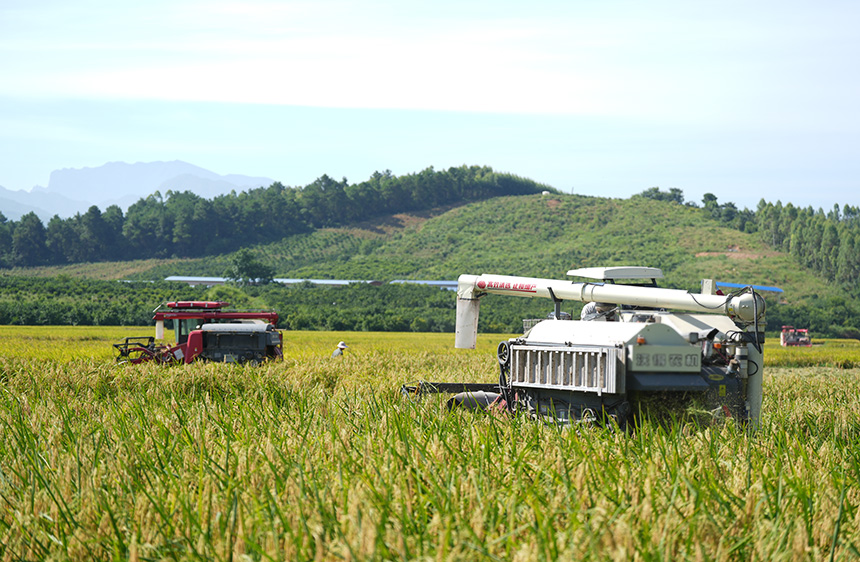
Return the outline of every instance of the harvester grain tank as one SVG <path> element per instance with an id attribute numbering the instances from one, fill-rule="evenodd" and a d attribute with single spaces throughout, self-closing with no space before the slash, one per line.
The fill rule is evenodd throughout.
<path id="1" fill-rule="evenodd" d="M 278 313 L 273 311 L 246 311 L 229 309 L 229 303 L 218 301 L 174 301 L 160 305 L 154 310 L 155 336 L 129 337 L 114 345 L 118 352 L 117 361 L 135 363 L 154 361 L 162 363 L 190 363 L 196 360 L 256 364 L 268 359 L 282 358 L 282 333 L 274 328 L 278 321 Z M 164 338 L 164 321 L 172 321 L 174 329 L 174 345 L 155 343 Z"/>
<path id="2" fill-rule="evenodd" d="M 570 270 L 568 275 L 593 279 L 583 282 L 496 275 L 460 275 L 458 284 L 455 348 L 475 348 L 480 302 L 488 294 L 552 299 L 556 310 L 518 337 L 500 343 L 497 351 L 500 368 L 498 385 L 425 383 L 404 387 L 404 392 L 460 392 L 448 404 L 482 408 L 497 407 L 566 422 L 590 418 L 612 418 L 623 424 L 628 421 L 634 403 L 653 397 L 697 398 L 712 414 L 757 422 L 761 410 L 765 301 L 752 287 L 746 287 L 727 295 L 716 294 L 716 283 L 705 279 L 700 293 L 656 287 L 656 279 L 663 277 L 659 268 L 611 267 Z M 565 300 L 587 303 L 577 321 L 561 310 Z"/>

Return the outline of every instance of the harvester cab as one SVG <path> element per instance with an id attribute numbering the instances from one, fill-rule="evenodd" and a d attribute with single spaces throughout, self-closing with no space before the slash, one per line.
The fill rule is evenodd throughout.
<path id="1" fill-rule="evenodd" d="M 460 392 L 449 401 L 449 405 L 525 412 L 564 423 L 587 419 L 614 420 L 625 426 L 635 409 L 657 397 L 660 402 L 685 407 L 695 400 L 698 409 L 714 416 L 757 422 L 761 409 L 765 301 L 752 286 L 726 295 L 717 294 L 715 282 L 705 279 L 700 293 L 658 288 L 655 281 L 663 276 L 658 268 L 613 267 L 570 270 L 569 275 L 591 279 L 581 282 L 494 275 L 460 275 L 458 284 L 455 348 L 475 348 L 480 301 L 486 294 L 551 298 L 556 308 L 549 318 L 536 322 L 523 333 L 498 345 L 499 382 L 495 384 L 420 383 L 402 388 L 404 393 Z M 578 320 L 566 319 L 561 309 L 566 300 L 586 303 Z"/>
<path id="2" fill-rule="evenodd" d="M 246 311 L 229 309 L 229 303 L 217 301 L 175 301 L 162 304 L 154 310 L 155 337 L 131 337 L 113 346 L 118 350 L 117 361 L 135 363 L 154 361 L 162 363 L 192 362 L 198 359 L 212 361 L 256 364 L 268 359 L 282 358 L 282 333 L 275 328 L 279 315 L 273 311 Z M 174 329 L 174 340 L 172 345 L 156 343 L 156 340 L 164 340 L 165 321 L 172 322 Z"/>

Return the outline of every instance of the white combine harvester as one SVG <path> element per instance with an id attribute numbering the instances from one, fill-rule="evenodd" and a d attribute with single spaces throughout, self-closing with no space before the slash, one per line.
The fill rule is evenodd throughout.
<path id="1" fill-rule="evenodd" d="M 656 287 L 656 279 L 663 277 L 660 269 L 640 267 L 611 267 L 570 270 L 567 275 L 592 279 L 585 282 L 493 275 L 461 275 L 458 279 L 456 348 L 475 348 L 480 299 L 487 294 L 549 298 L 555 302 L 554 312 L 525 331 L 524 335 L 498 344 L 500 375 L 498 384 L 421 383 L 404 387 L 404 392 L 460 392 L 448 404 L 474 408 L 498 408 L 519 411 L 565 423 L 584 419 L 613 420 L 626 425 L 636 401 L 655 397 L 684 399 L 697 398 L 697 403 L 717 416 L 731 417 L 755 424 L 759 418 L 762 399 L 764 322 L 765 300 L 750 286 L 727 295 L 716 294 L 714 281 L 703 280 L 701 294 Z M 561 311 L 564 300 L 587 303 L 578 321 Z"/>

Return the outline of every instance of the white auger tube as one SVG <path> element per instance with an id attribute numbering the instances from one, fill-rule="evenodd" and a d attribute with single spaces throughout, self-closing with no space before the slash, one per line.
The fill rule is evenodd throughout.
<path id="1" fill-rule="evenodd" d="M 753 293 L 726 296 L 722 295 L 696 294 L 681 290 L 631 285 L 605 284 L 486 274 L 480 276 L 464 274 L 458 278 L 458 292 L 455 348 L 475 348 L 480 297 L 487 293 L 526 297 L 541 297 L 556 300 L 568 300 L 584 302 L 600 302 L 657 308 L 666 308 L 705 313 L 722 313 L 742 324 L 750 324 L 763 317 L 765 310 L 765 301 L 760 295 Z"/>

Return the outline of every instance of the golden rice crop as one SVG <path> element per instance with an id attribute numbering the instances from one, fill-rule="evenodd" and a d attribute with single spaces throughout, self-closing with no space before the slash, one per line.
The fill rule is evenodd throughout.
<path id="1" fill-rule="evenodd" d="M 793 367 L 800 366 L 807 367 L 823 365 L 842 368 L 853 368 L 860 367 L 860 341 L 852 339 L 817 339 L 812 347 L 781 347 L 778 340 L 765 344 L 765 366 L 778 366 Z"/>
<path id="2" fill-rule="evenodd" d="M 446 411 L 442 396 L 414 402 L 398 395 L 399 384 L 415 379 L 492 381 L 496 377 L 495 336 L 481 336 L 478 350 L 452 350 L 452 335 L 396 334 L 286 333 L 285 361 L 252 368 L 210 363 L 173 367 L 117 365 L 94 348 L 91 357 L 50 358 L 7 351 L 14 345 L 0 331 L 0 559 L 359 560 L 533 559 L 696 560 L 852 560 L 860 555 L 860 370 L 828 367 L 767 369 L 762 426 L 753 434 L 730 423 L 714 426 L 644 424 L 630 435 L 594 427 L 563 429 L 524 418 Z M 69 328 L 60 340 L 88 350 L 86 337 Z M 333 360 L 328 355 L 341 338 L 351 345 L 345 357 Z M 100 346 L 136 332 L 104 330 Z"/>

